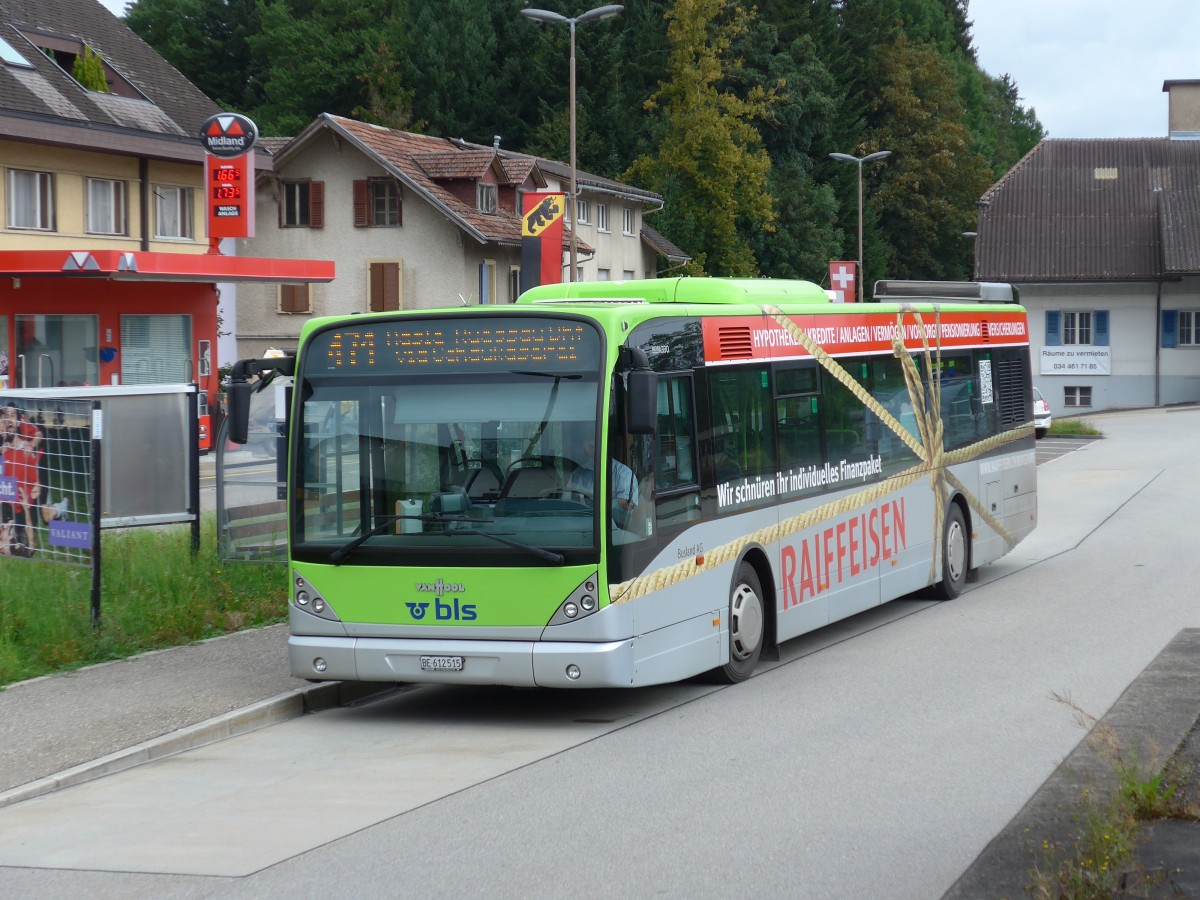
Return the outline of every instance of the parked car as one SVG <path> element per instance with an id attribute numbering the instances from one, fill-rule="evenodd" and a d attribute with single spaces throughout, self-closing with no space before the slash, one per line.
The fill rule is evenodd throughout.
<path id="1" fill-rule="evenodd" d="M 1033 413 L 1036 438 L 1041 438 L 1046 435 L 1052 424 L 1052 416 L 1048 402 L 1044 399 L 1038 388 L 1033 386 Z"/>

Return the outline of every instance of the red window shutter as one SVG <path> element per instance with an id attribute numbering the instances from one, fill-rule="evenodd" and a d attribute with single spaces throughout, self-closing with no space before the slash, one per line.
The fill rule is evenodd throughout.
<path id="1" fill-rule="evenodd" d="M 280 289 L 280 311 L 284 313 L 309 313 L 309 285 L 305 284 L 298 285 L 290 284 L 281 284 Z"/>
<path id="2" fill-rule="evenodd" d="M 312 181 L 309 186 L 309 226 L 315 228 L 322 228 L 324 224 L 324 183 L 320 181 Z"/>
<path id="3" fill-rule="evenodd" d="M 395 263 L 384 263 L 384 292 L 385 310 L 399 310 L 400 306 L 399 299 L 399 265 Z"/>
<path id="4" fill-rule="evenodd" d="M 369 308 L 371 312 L 392 311 L 400 309 L 399 284 L 399 263 L 371 263 L 369 276 L 370 288 Z"/>
<path id="5" fill-rule="evenodd" d="M 369 223 L 369 192 L 367 180 L 354 180 L 353 186 L 354 227 L 367 227 Z"/>

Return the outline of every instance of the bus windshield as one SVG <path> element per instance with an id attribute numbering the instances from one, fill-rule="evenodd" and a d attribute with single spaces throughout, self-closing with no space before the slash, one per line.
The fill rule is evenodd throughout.
<path id="1" fill-rule="evenodd" d="M 600 385 L 598 336 L 588 328 L 576 347 L 576 360 L 548 353 L 498 353 L 486 358 L 449 358 L 409 368 L 402 353 L 377 355 L 369 371 L 326 366 L 319 335 L 296 384 L 301 394 L 298 453 L 294 456 L 297 514 L 292 517 L 294 556 L 311 560 L 396 565 L 425 564 L 438 557 L 480 565 L 529 565 L 592 561 L 598 557 L 597 513 L 589 492 L 577 489 L 598 433 Z M 502 320 L 488 320 L 496 332 Z M 470 344 L 470 335 L 453 338 Z M 328 337 L 327 346 L 345 335 Z M 457 322 L 447 328 L 473 327 Z"/>

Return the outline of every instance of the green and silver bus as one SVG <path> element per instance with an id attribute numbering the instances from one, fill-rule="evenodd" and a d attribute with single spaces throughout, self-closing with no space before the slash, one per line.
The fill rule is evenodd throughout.
<path id="1" fill-rule="evenodd" d="M 669 682 L 704 673 L 736 683 L 784 641 L 917 590 L 954 598 L 976 568 L 1000 558 L 1036 525 L 1036 477 L 1027 319 L 1010 285 L 880 281 L 872 303 L 834 303 L 819 286 L 801 281 L 682 279 L 543 285 L 508 306 L 408 311 L 309 321 L 293 358 L 240 361 L 230 383 L 230 439 L 244 442 L 249 394 L 278 373 L 292 376 L 287 471 L 290 663 L 294 676 L 311 679 L 571 687 L 636 686 Z"/>

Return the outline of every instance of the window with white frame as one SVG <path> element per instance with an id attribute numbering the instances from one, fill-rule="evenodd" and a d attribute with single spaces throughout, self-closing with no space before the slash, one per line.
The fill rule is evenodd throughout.
<path id="1" fill-rule="evenodd" d="M 634 270 L 623 270 L 622 276 L 625 281 L 634 280 L 636 276 Z"/>
<path id="2" fill-rule="evenodd" d="M 597 281 L 610 281 L 610 270 L 606 268 L 597 268 Z"/>
<path id="3" fill-rule="evenodd" d="M 1194 310 L 1178 310 L 1178 345 L 1195 346 L 1200 345 L 1200 311 Z"/>
<path id="4" fill-rule="evenodd" d="M 622 208 L 623 224 L 623 234 L 633 236 L 635 233 L 634 209 L 627 207 Z"/>
<path id="5" fill-rule="evenodd" d="M 1092 344 L 1092 316 L 1091 312 L 1063 312 L 1063 343 L 1068 345 L 1073 344 Z"/>
<path id="6" fill-rule="evenodd" d="M 1092 388 L 1089 386 L 1066 386 L 1064 389 L 1064 405 L 1067 407 L 1092 407 Z"/>
<path id="7" fill-rule="evenodd" d="M 596 222 L 598 231 L 605 232 L 609 232 L 608 205 L 599 203 L 596 206 L 597 220 Z"/>
<path id="8" fill-rule="evenodd" d="M 44 172 L 10 169 L 8 173 L 8 224 L 10 228 L 32 229 L 50 231 L 55 230 L 54 202 L 54 182 L 52 173 Z"/>
<path id="9" fill-rule="evenodd" d="M 126 222 L 126 182 L 108 179 L 86 178 L 86 232 L 94 234 L 123 235 L 127 233 Z"/>
<path id="10" fill-rule="evenodd" d="M 193 194 L 190 188 L 180 186 L 157 184 L 154 187 L 154 221 L 155 237 L 161 239 L 190 239 L 194 236 Z"/>
<path id="11" fill-rule="evenodd" d="M 497 185 L 493 184 L 477 183 L 477 208 L 481 213 L 488 214 L 495 214 L 497 209 Z"/>
<path id="12" fill-rule="evenodd" d="M 1084 311 L 1072 310 L 1048 310 L 1045 315 L 1045 346 L 1086 345 L 1109 346 L 1109 313 L 1105 310 Z"/>
<path id="13" fill-rule="evenodd" d="M 590 216 L 589 201 L 581 199 L 576 200 L 578 212 L 578 220 L 579 224 L 589 224 L 590 222 L 589 214 Z"/>

